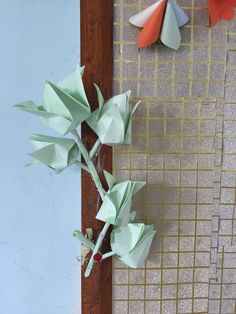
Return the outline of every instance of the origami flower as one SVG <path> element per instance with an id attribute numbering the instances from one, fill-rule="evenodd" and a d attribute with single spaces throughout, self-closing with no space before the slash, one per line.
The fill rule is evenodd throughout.
<path id="1" fill-rule="evenodd" d="M 116 184 L 114 176 L 113 176 L 107 172 L 104 172 L 109 186 L 109 190 L 105 196 L 103 203 L 100 208 L 97 214 L 96 218 L 105 222 L 115 225 L 127 225 L 132 215 L 130 217 L 131 202 L 133 195 L 146 184 L 144 183 L 146 182 L 127 181 Z"/>
<path id="2" fill-rule="evenodd" d="M 236 0 L 208 0 L 209 21 L 209 25 L 213 25 L 217 23 L 219 19 L 229 20 L 233 18 L 234 16 L 234 7 L 236 7 Z"/>
<path id="3" fill-rule="evenodd" d="M 138 47 L 141 48 L 148 46 L 154 43 L 160 39 L 163 43 L 165 45 L 173 49 L 178 49 L 180 44 L 181 38 L 179 28 L 188 22 L 188 17 L 180 7 L 176 4 L 174 0 L 160 0 L 144 10 L 130 18 L 129 22 L 135 26 L 143 28 L 140 32 L 138 42 Z"/>
<path id="4" fill-rule="evenodd" d="M 109 145 L 118 144 L 131 144 L 131 118 L 140 102 L 130 111 L 129 103 L 131 92 L 132 91 L 128 91 L 122 94 L 113 97 L 104 103 L 104 100 L 98 87 L 96 86 L 99 102 L 99 108 L 94 111 L 86 121 L 93 130 L 98 136 L 101 142 L 101 143 Z"/>
<path id="5" fill-rule="evenodd" d="M 62 81 L 57 85 L 46 81 L 44 91 L 44 104 L 40 106 L 36 106 L 32 101 L 28 101 L 15 106 L 23 110 L 34 114 L 40 116 L 45 124 L 63 135 L 73 130 L 82 122 L 87 119 L 90 114 L 90 107 L 85 92 L 82 80 L 83 68 L 78 67 L 76 71 Z"/>
<path id="6" fill-rule="evenodd" d="M 131 223 L 126 226 L 122 226 L 114 228 L 111 234 L 110 241 L 112 251 L 116 253 L 121 261 L 130 267 L 135 268 L 141 267 L 148 255 L 154 235 L 155 235 L 156 231 L 154 230 L 152 225 L 146 225 L 142 223 Z"/>
<path id="7" fill-rule="evenodd" d="M 40 135 L 34 135 L 30 138 L 33 145 L 37 150 L 30 154 L 34 159 L 42 163 L 55 170 L 60 171 L 74 163 L 77 159 L 79 151 L 77 146 L 74 140 L 70 139 Z"/>

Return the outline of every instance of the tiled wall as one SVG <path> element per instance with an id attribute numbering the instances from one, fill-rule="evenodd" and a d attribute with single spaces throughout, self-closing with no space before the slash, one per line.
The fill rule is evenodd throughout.
<path id="1" fill-rule="evenodd" d="M 235 200 L 236 156 L 236 19 L 229 23 L 221 22 L 213 28 L 207 27 L 206 0 L 178 0 L 191 19 L 188 25 L 181 29 L 182 42 L 179 50 L 175 52 L 159 44 L 138 51 L 136 43 L 138 30 L 128 23 L 128 18 L 154 2 L 147 0 L 116 0 L 114 6 L 114 93 L 122 92 L 128 89 L 132 89 L 133 101 L 143 100 L 133 119 L 133 145 L 114 148 L 114 172 L 120 180 L 128 179 L 145 180 L 148 184 L 134 199 L 133 206 L 138 212 L 137 220 L 153 223 L 157 229 L 157 234 L 148 259 L 143 268 L 135 270 L 128 268 L 117 260 L 113 259 L 113 314 L 133 313 L 137 314 L 148 313 L 189 313 L 234 314 L 236 294 L 236 223 Z"/>

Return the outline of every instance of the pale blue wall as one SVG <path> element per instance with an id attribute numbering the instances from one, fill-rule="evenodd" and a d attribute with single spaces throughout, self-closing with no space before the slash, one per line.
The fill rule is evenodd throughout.
<path id="1" fill-rule="evenodd" d="M 79 244 L 72 236 L 73 230 L 80 227 L 80 169 L 72 168 L 59 175 L 55 175 L 47 168 L 40 165 L 25 168 L 24 166 L 30 159 L 26 154 L 32 150 L 29 140 L 31 133 L 55 134 L 42 125 L 38 118 L 12 108 L 13 104 L 29 99 L 33 99 L 38 102 L 42 101 L 43 87 L 43 80 L 48 79 L 56 82 L 72 71 L 79 60 L 79 0 L 0 0 L 0 142 L 1 146 L 0 151 L 0 314 L 80 314 L 80 266 L 76 258 L 79 254 Z"/>

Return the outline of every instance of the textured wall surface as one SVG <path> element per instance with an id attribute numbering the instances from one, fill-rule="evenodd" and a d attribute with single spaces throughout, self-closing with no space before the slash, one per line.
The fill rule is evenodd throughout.
<path id="1" fill-rule="evenodd" d="M 80 41 L 79 17 L 79 0 L 66 1 L 61 0 L 43 1 L 37 0 L 13 1 L 1 0 L 0 5 L 0 36 L 1 40 L 0 63 L 0 83 L 1 87 L 0 100 L 0 114 L 1 118 L 0 129 L 1 154 L 0 159 L 0 264 L 0 314 L 80 314 L 80 265 L 76 259 L 80 251 L 79 243 L 72 236 L 73 231 L 80 226 L 80 170 L 76 168 L 71 168 L 58 175 L 43 165 L 25 166 L 31 159 L 28 155 L 33 150 L 29 140 L 32 133 L 58 135 L 44 126 L 37 117 L 20 111 L 13 108 L 13 104 L 30 99 L 38 103 L 42 103 L 44 79 L 48 79 L 55 82 L 63 78 L 74 69 L 79 61 Z"/>
<path id="2" fill-rule="evenodd" d="M 236 310 L 236 213 L 235 208 L 236 154 L 236 18 L 228 23 L 220 21 L 214 28 L 207 27 L 207 0 L 179 0 L 178 2 L 190 17 L 190 22 L 181 29 L 182 41 L 179 51 L 174 52 L 160 43 L 138 51 L 136 43 L 139 30 L 128 23 L 128 18 L 154 2 L 150 0 L 116 0 L 114 6 L 114 93 L 122 92 L 128 89 L 132 89 L 133 101 L 142 99 L 142 103 L 134 117 L 133 126 L 133 141 L 131 146 L 114 148 L 114 172 L 121 180 L 130 179 L 146 180 L 147 185 L 134 199 L 134 207 L 138 212 L 138 220 L 154 223 L 157 229 L 157 234 L 148 259 L 143 268 L 134 270 L 128 268 L 117 260 L 113 260 L 113 314 L 131 313 L 141 314 L 164 313 L 162 314 L 187 313 L 234 314 Z"/>

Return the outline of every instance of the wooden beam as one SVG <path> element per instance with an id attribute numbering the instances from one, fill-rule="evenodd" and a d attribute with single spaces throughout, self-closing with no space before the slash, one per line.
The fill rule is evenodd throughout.
<path id="1" fill-rule="evenodd" d="M 93 111 L 97 106 L 97 99 L 93 83 L 95 82 L 100 88 L 106 100 L 112 96 L 113 58 L 112 48 L 113 46 L 113 0 L 81 0 L 81 64 L 86 66 L 84 77 L 84 82 L 87 95 Z M 112 260 L 108 259 L 96 264 L 89 278 L 84 278 L 83 274 L 84 270 L 82 268 L 82 314 L 112 314 Z M 99 196 L 90 175 L 82 170 L 82 228 L 84 232 L 86 228 L 92 228 L 94 233 L 94 238 L 96 238 L 104 223 L 94 219 L 101 203 Z M 103 184 L 105 184 L 102 173 L 104 168 L 111 173 L 112 169 L 112 148 L 103 145 L 95 162 Z M 86 124 L 82 124 L 82 138 L 88 149 L 90 149 L 96 140 L 96 136 L 89 128 Z M 109 233 L 105 240 L 102 249 L 105 252 L 109 250 Z"/>

